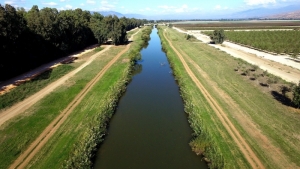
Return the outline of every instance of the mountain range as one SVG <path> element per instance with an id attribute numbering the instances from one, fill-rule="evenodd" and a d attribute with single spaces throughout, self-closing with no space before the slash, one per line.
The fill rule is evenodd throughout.
<path id="1" fill-rule="evenodd" d="M 260 18 L 281 19 L 300 19 L 300 5 L 290 5 L 292 6 L 288 6 L 279 8 L 257 8 L 238 12 L 230 14 L 222 15 L 215 15 L 193 14 L 185 14 L 159 15 L 155 15 L 149 16 L 137 14 L 123 14 L 118 12 L 112 11 L 96 11 L 98 12 L 105 16 L 111 15 L 115 15 L 119 17 L 133 18 L 140 19 L 156 20 L 165 19 L 177 19 L 181 20 L 196 19 L 239 19 L 256 18 Z"/>

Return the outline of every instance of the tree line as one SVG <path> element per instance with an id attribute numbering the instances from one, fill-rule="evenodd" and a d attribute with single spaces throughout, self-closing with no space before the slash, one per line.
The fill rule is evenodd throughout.
<path id="1" fill-rule="evenodd" d="M 92 44 L 101 44 L 110 40 L 116 45 L 126 43 L 127 41 L 126 32 L 147 22 L 147 20 L 140 20 L 138 19 L 113 16 L 104 16 L 96 12 L 92 13 L 79 8 L 74 10 L 62 10 L 60 11 L 55 8 L 46 8 L 40 9 L 35 4 L 28 12 L 23 8 L 15 8 L 12 6 L 7 4 L 3 7 L 0 3 L 0 81 L 7 79 L 36 67 L 42 64 L 66 55 L 84 48 Z"/>

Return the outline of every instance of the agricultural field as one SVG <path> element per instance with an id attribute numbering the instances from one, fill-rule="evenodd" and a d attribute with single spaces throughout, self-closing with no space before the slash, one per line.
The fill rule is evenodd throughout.
<path id="1" fill-rule="evenodd" d="M 250 46 L 260 49 L 280 54 L 282 53 L 298 55 L 300 52 L 300 38 L 296 38 L 300 36 L 300 31 L 246 31 L 226 31 L 225 34 L 228 40 Z"/>
<path id="2" fill-rule="evenodd" d="M 227 40 L 237 43 L 252 47 L 257 49 L 275 53 L 280 54 L 286 54 L 295 55 L 293 56 L 299 55 L 300 51 L 299 45 L 300 43 L 300 39 L 294 37 L 300 37 L 300 31 L 279 31 L 275 30 L 277 31 L 225 31 L 225 35 Z M 201 33 L 203 33 L 209 36 L 212 32 L 213 31 L 205 31 Z"/>
<path id="3" fill-rule="evenodd" d="M 284 85 L 289 88 L 292 85 L 280 79 L 261 70 L 255 66 L 233 57 L 204 43 L 196 43 L 192 40 L 186 40 L 185 35 L 173 29 L 162 27 L 159 32 L 165 50 L 171 63 L 180 87 L 185 104 L 185 109 L 189 116 L 189 121 L 191 126 L 194 131 L 194 139 L 191 143 L 192 148 L 199 154 L 203 153 L 213 167 L 222 168 L 254 168 L 258 167 L 267 168 L 299 168 L 300 144 L 298 128 L 300 127 L 300 110 L 293 107 L 282 100 L 283 96 L 280 90 L 280 86 Z M 185 66 L 179 58 L 179 54 L 187 64 Z M 291 95 L 291 91 L 284 94 L 288 99 Z M 245 150 L 243 149 L 249 145 L 249 149 Z M 227 123 L 222 123 L 224 119 Z M 227 128 L 230 123 L 231 127 Z M 242 144 L 245 146 L 238 146 Z"/>
<path id="4" fill-rule="evenodd" d="M 176 27 L 187 30 L 213 30 L 222 28 L 223 29 L 227 30 L 246 29 L 299 29 L 300 25 L 300 21 L 208 21 L 206 22 L 184 22 L 178 23 L 174 22 L 173 25 Z"/>

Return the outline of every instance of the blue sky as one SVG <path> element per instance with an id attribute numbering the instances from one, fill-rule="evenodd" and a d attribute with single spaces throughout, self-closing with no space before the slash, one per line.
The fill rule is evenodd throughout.
<path id="1" fill-rule="evenodd" d="M 300 4 L 300 0 L 180 0 L 182 1 L 174 0 L 107 0 L 0 0 L 0 5 L 10 4 L 16 7 L 23 7 L 28 10 L 34 5 L 38 5 L 39 8 L 48 7 L 56 8 L 60 10 L 81 8 L 82 9 L 92 11 L 116 11 L 125 14 L 130 13 L 146 15 L 169 15 L 192 14 L 199 14 L 203 13 L 208 14 L 208 13 L 221 14 L 236 12 L 254 8 L 264 7 L 273 8 L 285 6 L 293 4 Z"/>

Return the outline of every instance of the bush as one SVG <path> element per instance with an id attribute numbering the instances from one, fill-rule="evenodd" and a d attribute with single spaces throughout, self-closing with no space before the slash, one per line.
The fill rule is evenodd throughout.
<path id="1" fill-rule="evenodd" d="M 225 40 L 225 34 L 223 29 L 219 29 L 221 30 L 214 30 L 214 31 L 211 35 L 210 37 L 213 43 L 218 44 L 222 44 Z"/>
<path id="2" fill-rule="evenodd" d="M 294 87 L 293 92 L 293 101 L 292 101 L 294 105 L 298 108 L 300 107 L 300 80 L 298 84 L 298 85 Z"/>

